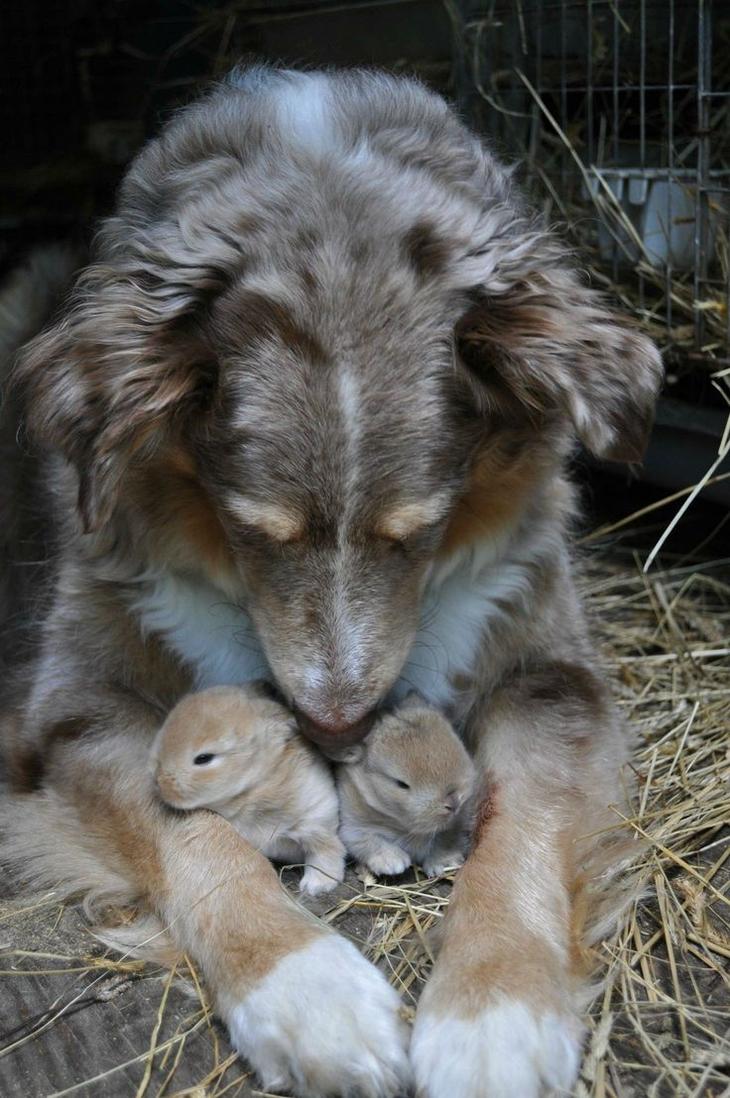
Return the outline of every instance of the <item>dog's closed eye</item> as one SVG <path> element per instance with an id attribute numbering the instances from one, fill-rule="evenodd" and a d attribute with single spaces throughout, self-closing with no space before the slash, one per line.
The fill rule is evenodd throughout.
<path id="1" fill-rule="evenodd" d="M 304 522 L 301 515 L 278 504 L 260 501 L 238 495 L 230 495 L 226 501 L 227 510 L 236 521 L 255 530 L 273 541 L 283 544 L 299 541 L 304 535 Z"/>
<path id="2" fill-rule="evenodd" d="M 448 512 L 451 500 L 447 493 L 439 493 L 428 499 L 399 503 L 383 511 L 379 517 L 375 527 L 376 536 L 397 544 L 402 545 L 417 534 L 422 533 L 442 520 Z"/>

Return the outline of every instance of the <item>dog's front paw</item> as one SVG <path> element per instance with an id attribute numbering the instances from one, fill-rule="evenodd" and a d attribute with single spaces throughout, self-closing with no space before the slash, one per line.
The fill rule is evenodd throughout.
<path id="1" fill-rule="evenodd" d="M 365 1098 L 394 1098 L 407 1090 L 411 1074 L 406 1053 L 407 1029 L 400 1015 L 401 1001 L 382 975 L 348 941 L 333 934 L 327 934 L 281 960 L 241 1002 L 224 1011 L 235 1047 L 249 1060 L 267 1091 L 286 1089 L 301 1098 L 325 1098 L 356 1095 Z"/>
<path id="2" fill-rule="evenodd" d="M 460 1017 L 427 1011 L 418 1011 L 411 1046 L 411 1059 L 419 1098 L 537 1098 L 549 1089 L 562 1094 L 570 1093 L 579 1069 L 582 1027 L 575 1017 L 551 1013 L 537 1013 L 520 1001 L 501 997 L 472 1017 Z"/>

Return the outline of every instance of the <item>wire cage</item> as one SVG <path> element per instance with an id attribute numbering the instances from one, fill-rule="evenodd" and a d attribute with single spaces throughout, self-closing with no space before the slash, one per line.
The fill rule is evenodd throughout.
<path id="1" fill-rule="evenodd" d="M 528 183 L 550 220 L 564 223 L 570 237 L 590 257 L 594 279 L 618 296 L 658 340 L 670 362 L 696 364 L 730 362 L 730 5 L 716 0 L 458 0 L 451 8 L 456 26 L 456 91 L 471 120 L 494 138 L 504 155 L 524 161 Z"/>

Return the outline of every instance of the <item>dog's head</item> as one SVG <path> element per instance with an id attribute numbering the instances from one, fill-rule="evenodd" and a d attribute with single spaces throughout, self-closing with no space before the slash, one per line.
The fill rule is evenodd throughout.
<path id="1" fill-rule="evenodd" d="M 132 522 L 147 555 L 173 569 L 202 572 L 232 599 L 246 601 L 280 688 L 308 719 L 311 734 L 323 741 L 354 739 L 366 731 L 368 715 L 397 678 L 415 635 L 422 592 L 437 559 L 517 524 L 529 500 L 555 471 L 576 434 L 594 454 L 633 462 L 642 452 L 662 371 L 656 349 L 579 279 L 560 245 L 525 211 L 508 174 L 438 99 L 412 83 L 370 74 L 332 75 L 271 73 L 252 84 L 226 88 L 181 116 L 135 163 L 122 190 L 118 214 L 103 228 L 96 262 L 86 271 L 66 318 L 30 346 L 19 368 L 29 391 L 30 421 L 45 439 L 60 447 L 79 472 L 79 508 L 87 529 Z"/>

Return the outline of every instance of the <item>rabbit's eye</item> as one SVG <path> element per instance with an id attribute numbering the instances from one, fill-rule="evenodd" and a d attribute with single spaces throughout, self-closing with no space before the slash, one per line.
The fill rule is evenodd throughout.
<path id="1" fill-rule="evenodd" d="M 408 783 L 400 779 L 393 779 L 398 787 L 402 789 L 408 790 L 412 787 Z"/>
<path id="2" fill-rule="evenodd" d="M 212 753 L 200 753 L 194 757 L 193 761 L 194 765 L 199 766 L 203 766 L 209 764 L 216 756 Z"/>

